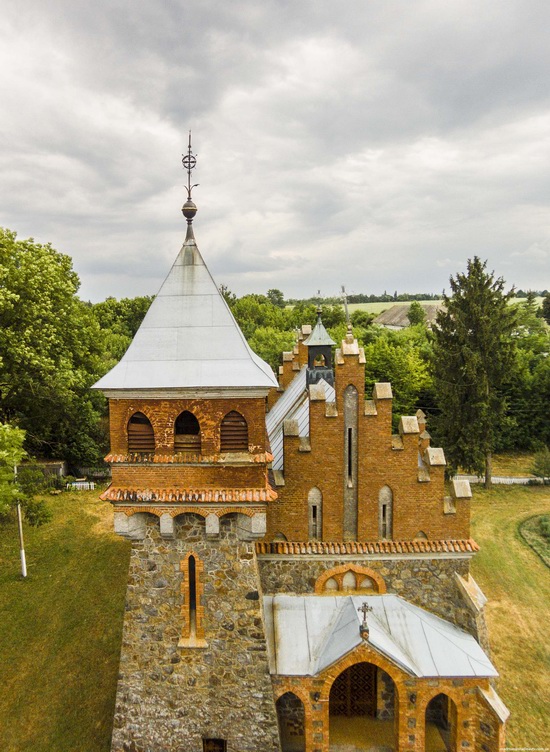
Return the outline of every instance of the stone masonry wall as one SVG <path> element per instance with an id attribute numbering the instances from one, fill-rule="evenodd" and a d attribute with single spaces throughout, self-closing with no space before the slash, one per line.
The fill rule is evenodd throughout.
<path id="1" fill-rule="evenodd" d="M 440 559 L 432 558 L 404 559 L 332 558 L 295 555 L 291 557 L 259 555 L 258 559 L 263 592 L 267 594 L 283 593 L 290 594 L 315 593 L 315 582 L 323 573 L 336 567 L 355 564 L 373 570 L 383 578 L 388 592 L 401 596 L 406 600 L 435 614 L 469 632 L 486 647 L 486 633 L 479 634 L 478 625 L 484 623 L 480 616 L 476 618 L 465 602 L 455 578 L 455 572 L 466 578 L 470 562 L 466 559 Z"/>
<path id="2" fill-rule="evenodd" d="M 253 543 L 237 539 L 236 516 L 223 517 L 218 540 L 206 540 L 203 519 L 189 513 L 177 519 L 176 539 L 161 539 L 157 520 L 151 516 L 144 540 L 132 541 L 132 547 L 112 747 L 112 752 L 203 752 L 203 739 L 226 739 L 228 752 L 278 752 L 280 748 L 277 721 L 267 659 L 257 564 Z M 197 561 L 196 609 L 206 647 L 179 647 L 178 643 L 185 636 L 190 604 L 183 603 L 186 590 L 182 571 L 191 554 Z"/>

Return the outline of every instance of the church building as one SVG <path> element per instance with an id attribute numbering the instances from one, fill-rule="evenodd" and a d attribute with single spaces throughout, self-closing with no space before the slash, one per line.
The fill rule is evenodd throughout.
<path id="1" fill-rule="evenodd" d="M 496 692 L 483 609 L 486 600 L 468 570 L 478 547 L 470 536 L 470 489 L 467 482 L 454 481 L 446 491 L 444 450 L 431 447 L 424 414 L 401 417 L 398 434 L 392 434 L 392 385 L 378 382 L 371 395 L 365 393 L 365 356 L 351 329 L 337 346 L 328 335 L 320 315 L 314 327 L 302 326 L 292 352 L 283 353 L 278 376 L 250 349 L 198 250 L 192 224 L 197 209 L 191 198 L 190 171 L 195 159 L 188 148 L 188 198 L 182 209 L 188 226 L 184 244 L 124 357 L 96 386 L 109 398 L 112 483 L 102 496 L 113 504 L 115 531 L 132 544 L 111 752 L 353 752 L 363 750 L 406 752 L 496 752 L 504 747 L 504 727 L 508 712 Z"/>

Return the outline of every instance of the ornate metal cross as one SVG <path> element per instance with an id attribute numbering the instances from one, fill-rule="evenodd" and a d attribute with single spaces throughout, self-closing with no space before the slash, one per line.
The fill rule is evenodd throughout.
<path id="1" fill-rule="evenodd" d="M 191 174 L 196 165 L 196 155 L 193 155 L 191 148 L 191 131 L 189 131 L 189 135 L 188 150 L 187 154 L 182 155 L 182 163 L 184 168 L 187 172 L 188 176 L 187 185 L 188 200 L 191 200 L 191 193 L 193 188 L 198 186 L 198 184 L 191 185 Z"/>
<path id="2" fill-rule="evenodd" d="M 360 626 L 360 634 L 363 639 L 367 641 L 369 634 L 369 630 L 367 620 L 367 613 L 374 609 L 365 602 L 363 602 L 362 606 L 358 608 L 358 612 L 362 612 L 363 616 L 363 620 Z"/>

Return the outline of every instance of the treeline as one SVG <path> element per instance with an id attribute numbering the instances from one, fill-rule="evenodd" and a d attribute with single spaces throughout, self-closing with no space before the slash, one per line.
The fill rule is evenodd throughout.
<path id="1" fill-rule="evenodd" d="M 423 301 L 435 301 L 441 299 L 441 294 L 423 293 L 412 294 L 410 293 L 399 293 L 396 291 L 392 294 L 384 293 L 379 295 L 371 294 L 346 294 L 347 302 L 352 304 L 385 302 L 392 303 L 396 302 Z M 328 304 L 333 305 L 338 304 L 342 304 L 344 295 L 328 297 L 316 296 L 303 300 L 293 299 L 288 299 L 288 304 L 295 304 L 301 302 L 308 304 Z"/>
<path id="2" fill-rule="evenodd" d="M 0 423 L 9 423 L 26 431 L 25 449 L 38 458 L 64 458 L 74 467 L 99 463 L 108 449 L 106 399 L 89 387 L 123 357 L 153 298 L 111 299 L 95 304 L 84 302 L 78 296 L 79 282 L 70 258 L 50 246 L 16 238 L 15 233 L 0 229 Z M 499 398 L 505 409 L 495 434 L 495 449 L 533 448 L 550 443 L 550 423 L 547 419 L 550 402 L 550 346 L 547 326 L 530 293 L 525 302 L 515 304 L 516 318 L 510 338 L 513 352 L 504 381 L 499 387 Z M 421 408 L 433 418 L 429 431 L 434 432 L 442 402 L 434 381 L 434 337 L 424 325 L 418 303 L 412 302 L 411 319 L 417 323 L 402 331 L 391 331 L 372 324 L 373 315 L 359 310 L 350 315 L 355 335 L 365 349 L 367 392 L 377 380 L 393 382 L 395 419 Z M 238 298 L 223 286 L 221 291 L 252 348 L 277 371 L 282 351 L 292 349 L 299 325 L 315 323 L 318 300 L 296 301 L 290 307 L 280 290 L 269 290 L 266 295 L 254 294 Z M 321 302 L 323 321 L 336 343 L 343 339 L 347 324 L 341 299 Z M 542 308 L 550 321 L 550 295 L 546 295 Z"/>

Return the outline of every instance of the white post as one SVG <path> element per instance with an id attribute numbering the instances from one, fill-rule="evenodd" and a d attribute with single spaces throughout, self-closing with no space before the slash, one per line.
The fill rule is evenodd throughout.
<path id="1" fill-rule="evenodd" d="M 17 513 L 20 547 L 21 566 L 22 574 L 23 578 L 27 577 L 26 557 L 25 554 L 23 533 L 22 520 L 21 508 L 19 503 L 17 503 Z M 17 481 L 17 467 L 15 464 L 14 469 L 14 480 Z"/>
<path id="2" fill-rule="evenodd" d="M 21 566 L 22 572 L 22 576 L 25 578 L 27 575 L 26 559 L 24 545 L 23 532 L 22 521 L 21 508 L 19 502 L 17 505 L 17 513 L 19 533 L 20 545 Z"/>

